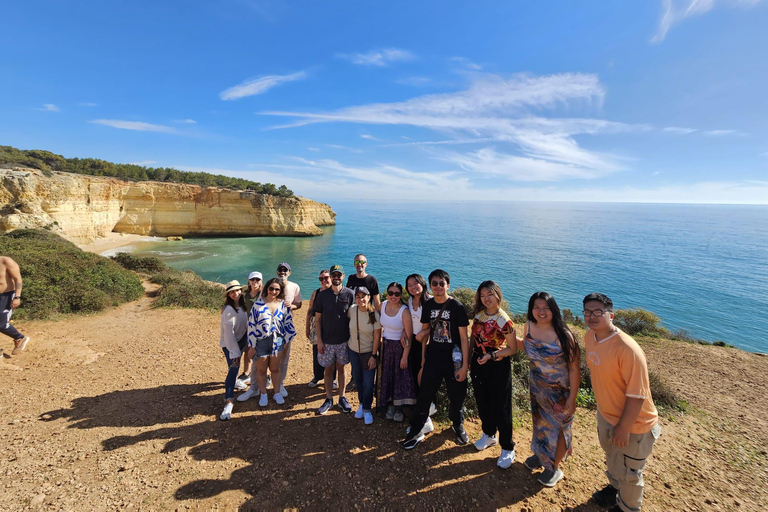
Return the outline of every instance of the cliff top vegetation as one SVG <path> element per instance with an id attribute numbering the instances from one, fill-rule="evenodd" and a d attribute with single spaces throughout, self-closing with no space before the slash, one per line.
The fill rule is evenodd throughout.
<path id="1" fill-rule="evenodd" d="M 239 190 L 251 190 L 257 193 L 282 197 L 294 197 L 293 192 L 284 185 L 279 186 L 269 183 L 261 183 L 243 179 L 203 172 L 189 172 L 172 168 L 160 167 L 155 168 L 132 164 L 118 164 L 98 159 L 88 158 L 67 158 L 45 150 L 22 150 L 9 146 L 0 146 L 0 165 L 14 165 L 30 167 L 46 172 L 57 171 L 96 176 L 112 177 L 126 180 L 141 181 L 152 181 L 213 186 Z"/>

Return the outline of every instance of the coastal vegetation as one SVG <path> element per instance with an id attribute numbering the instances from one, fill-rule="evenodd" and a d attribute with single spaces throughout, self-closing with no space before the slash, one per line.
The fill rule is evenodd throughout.
<path id="1" fill-rule="evenodd" d="M 125 252 L 121 252 L 110 258 L 124 268 L 144 276 L 149 282 L 160 285 L 155 306 L 160 307 L 185 308 L 197 308 L 204 309 L 214 312 L 220 309 L 223 301 L 222 297 L 223 287 L 202 279 L 191 271 L 181 271 L 173 269 L 155 257 L 137 257 Z"/>
<path id="2" fill-rule="evenodd" d="M 20 265 L 23 279 L 23 306 L 14 311 L 14 319 L 50 319 L 62 314 L 94 312 L 129 301 L 135 300 L 143 295 L 144 291 L 138 276 L 110 260 L 92 253 L 82 251 L 77 246 L 53 233 L 40 229 L 21 229 L 0 235 L 0 254 L 9 256 Z"/>
<path id="3" fill-rule="evenodd" d="M 149 167 L 133 164 L 119 164 L 92 158 L 67 158 L 45 150 L 22 150 L 9 146 L 0 146 L 0 165 L 10 166 L 14 165 L 34 168 L 45 172 L 56 171 L 95 176 L 110 177 L 134 181 L 152 181 L 222 187 L 237 190 L 251 190 L 257 193 L 281 197 L 294 197 L 293 192 L 284 185 L 279 186 L 269 183 L 261 183 L 233 177 L 202 172 L 189 172 L 167 167 Z"/>

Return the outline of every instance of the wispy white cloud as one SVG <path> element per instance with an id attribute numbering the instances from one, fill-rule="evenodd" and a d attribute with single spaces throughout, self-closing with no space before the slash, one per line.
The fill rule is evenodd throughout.
<path id="1" fill-rule="evenodd" d="M 94 107 L 98 106 L 98 104 L 93 102 L 80 102 L 76 105 L 83 107 Z"/>
<path id="2" fill-rule="evenodd" d="M 744 135 L 744 133 L 736 130 L 728 129 L 721 129 L 719 130 L 712 130 L 704 131 L 701 133 L 707 136 L 718 137 L 736 135 Z"/>
<path id="3" fill-rule="evenodd" d="M 320 150 L 319 148 L 315 147 L 308 147 L 307 150 L 310 151 L 319 152 Z"/>
<path id="4" fill-rule="evenodd" d="M 432 82 L 430 78 L 418 76 L 412 76 L 410 77 L 404 77 L 396 80 L 394 82 L 402 85 L 417 86 L 423 86 Z"/>
<path id="5" fill-rule="evenodd" d="M 361 167 L 346 165 L 335 160 L 311 160 L 293 157 L 294 164 L 255 164 L 247 166 L 252 170 L 246 171 L 173 165 L 179 169 L 240 177 L 257 181 L 284 184 L 299 195 L 320 199 L 372 199 L 379 200 L 383 197 L 393 200 L 430 200 L 438 189 L 440 200 L 468 200 L 535 201 L 539 199 L 550 201 L 726 204 L 768 204 L 768 181 L 717 181 L 683 184 L 673 184 L 644 187 L 632 186 L 608 187 L 577 187 L 572 184 L 561 188 L 553 184 L 529 186 L 517 184 L 506 186 L 494 180 L 492 188 L 484 188 L 453 172 L 426 173 L 383 164 Z"/>
<path id="6" fill-rule="evenodd" d="M 609 164 L 603 163 L 597 166 L 581 166 L 556 162 L 542 159 L 497 153 L 494 148 L 484 148 L 474 152 L 461 154 L 454 153 L 442 158 L 454 164 L 467 171 L 478 174 L 499 176 L 514 181 L 520 182 L 559 181 L 570 178 L 591 179 L 602 176 L 617 168 Z M 600 166 L 604 169 L 595 168 Z"/>
<path id="7" fill-rule="evenodd" d="M 381 140 L 369 134 L 361 134 L 360 137 L 364 139 L 376 141 Z"/>
<path id="8" fill-rule="evenodd" d="M 222 100 L 234 100 L 250 96 L 262 94 L 275 87 L 293 81 L 302 80 L 308 77 L 306 72 L 303 71 L 287 75 L 269 75 L 245 81 L 237 85 L 222 91 L 219 95 Z"/>
<path id="9" fill-rule="evenodd" d="M 752 7 L 762 0 L 662 0 L 662 11 L 656 33 L 650 41 L 654 43 L 661 43 L 665 38 L 671 27 L 688 18 L 707 13 L 713 9 L 716 4 L 723 5 Z"/>
<path id="10" fill-rule="evenodd" d="M 48 112 L 59 112 L 60 108 L 54 104 L 47 103 L 40 107 L 36 108 L 36 110 Z"/>
<path id="11" fill-rule="evenodd" d="M 131 165 L 146 166 L 150 166 L 157 163 L 157 161 L 151 160 L 142 160 L 144 161 L 130 162 Z"/>
<path id="12" fill-rule="evenodd" d="M 516 75 L 508 80 L 496 75 L 475 73 L 469 88 L 459 92 L 427 95 L 396 103 L 383 103 L 349 107 L 329 112 L 267 112 L 263 114 L 295 117 L 300 119 L 284 128 L 322 122 L 345 122 L 367 124 L 410 125 L 450 134 L 457 144 L 470 142 L 493 141 L 513 145 L 520 154 L 502 156 L 488 150 L 458 159 L 454 154 L 445 157 L 467 169 L 485 166 L 491 171 L 498 168 L 501 160 L 517 169 L 539 169 L 544 179 L 571 177 L 589 178 L 622 168 L 616 157 L 583 149 L 573 137 L 577 135 L 590 135 L 652 129 L 645 125 L 629 125 L 600 119 L 580 118 L 547 118 L 532 113 L 565 106 L 571 103 L 601 105 L 605 92 L 595 75 L 569 73 L 545 76 Z M 510 179 L 520 179 L 523 173 L 512 171 L 507 174 Z M 439 145 L 450 143 L 441 141 L 424 144 Z"/>
<path id="13" fill-rule="evenodd" d="M 337 149 L 338 149 L 355 153 L 360 153 L 364 152 L 361 149 L 349 147 L 341 145 L 335 144 L 325 144 L 324 146 L 328 148 Z"/>
<path id="14" fill-rule="evenodd" d="M 482 70 L 482 66 L 473 62 L 467 58 L 458 56 L 455 56 L 448 59 L 455 64 L 457 64 L 463 68 L 471 70 L 476 71 Z"/>
<path id="15" fill-rule="evenodd" d="M 191 124 L 189 125 L 196 124 L 197 124 L 197 121 L 193 119 L 178 119 L 173 121 L 174 123 L 187 124 Z"/>
<path id="16" fill-rule="evenodd" d="M 415 60 L 416 56 L 411 51 L 395 48 L 387 48 L 383 49 L 375 49 L 365 53 L 356 53 L 348 54 L 340 53 L 335 56 L 345 59 L 355 64 L 369 66 L 387 66 L 390 62 Z"/>
<path id="17" fill-rule="evenodd" d="M 180 134 L 175 128 L 167 126 L 142 122 L 122 120 L 104 119 L 89 120 L 89 123 L 102 125 L 120 129 L 136 131 L 143 131 L 173 134 Z"/>
<path id="18" fill-rule="evenodd" d="M 679 135 L 685 135 L 696 132 L 698 129 L 679 127 L 665 127 L 663 130 L 664 132 Z"/>

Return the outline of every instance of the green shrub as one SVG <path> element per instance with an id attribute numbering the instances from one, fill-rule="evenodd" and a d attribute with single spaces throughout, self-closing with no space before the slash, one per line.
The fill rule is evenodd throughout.
<path id="1" fill-rule="evenodd" d="M 631 335 L 636 335 L 641 334 L 651 336 L 668 333 L 661 325 L 661 318 L 654 313 L 640 308 L 634 308 L 632 309 L 624 309 L 615 311 L 615 316 L 613 323 L 625 332 Z"/>
<path id="2" fill-rule="evenodd" d="M 196 308 L 206 309 L 210 311 L 218 311 L 223 304 L 223 290 L 220 286 L 202 279 L 191 271 L 181 271 L 173 269 L 155 257 L 137 257 L 127 253 L 119 253 L 111 258 L 124 267 L 133 271 L 140 272 L 148 275 L 148 279 L 151 283 L 158 284 L 162 287 L 158 292 L 155 307 Z"/>
<path id="3" fill-rule="evenodd" d="M 170 268 L 158 258 L 154 257 L 138 257 L 126 252 L 120 252 L 110 258 L 123 267 L 134 272 L 140 272 L 149 274 L 159 272 Z"/>
<path id="4" fill-rule="evenodd" d="M 562 315 L 564 320 L 567 324 L 574 325 L 583 329 L 586 325 L 583 319 L 576 315 L 569 309 L 566 308 L 562 310 Z"/>
<path id="5" fill-rule="evenodd" d="M 22 306 L 13 312 L 15 317 L 21 319 L 37 319 L 52 318 L 60 314 L 96 312 L 141 297 L 144 292 L 139 277 L 109 259 L 81 250 L 70 242 L 44 229 L 23 229 L 0 235 L 0 254 L 9 256 L 19 264 L 24 282 Z"/>
<path id="6" fill-rule="evenodd" d="M 649 371 L 649 382 L 653 399 L 655 404 L 660 410 L 669 409 L 685 412 L 687 408 L 687 402 L 679 398 L 673 390 L 671 390 L 665 380 L 653 371 Z"/>

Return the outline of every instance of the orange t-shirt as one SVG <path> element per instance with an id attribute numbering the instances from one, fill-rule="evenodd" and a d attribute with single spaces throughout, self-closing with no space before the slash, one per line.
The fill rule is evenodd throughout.
<path id="1" fill-rule="evenodd" d="M 584 336 L 587 362 L 591 373 L 591 379 L 599 413 L 613 426 L 617 425 L 622 415 L 627 397 L 645 399 L 641 411 L 630 430 L 634 434 L 645 434 L 658 422 L 658 413 L 652 400 L 645 354 L 633 338 L 620 330 L 613 335 L 598 343 L 594 333 L 590 328 Z"/>

